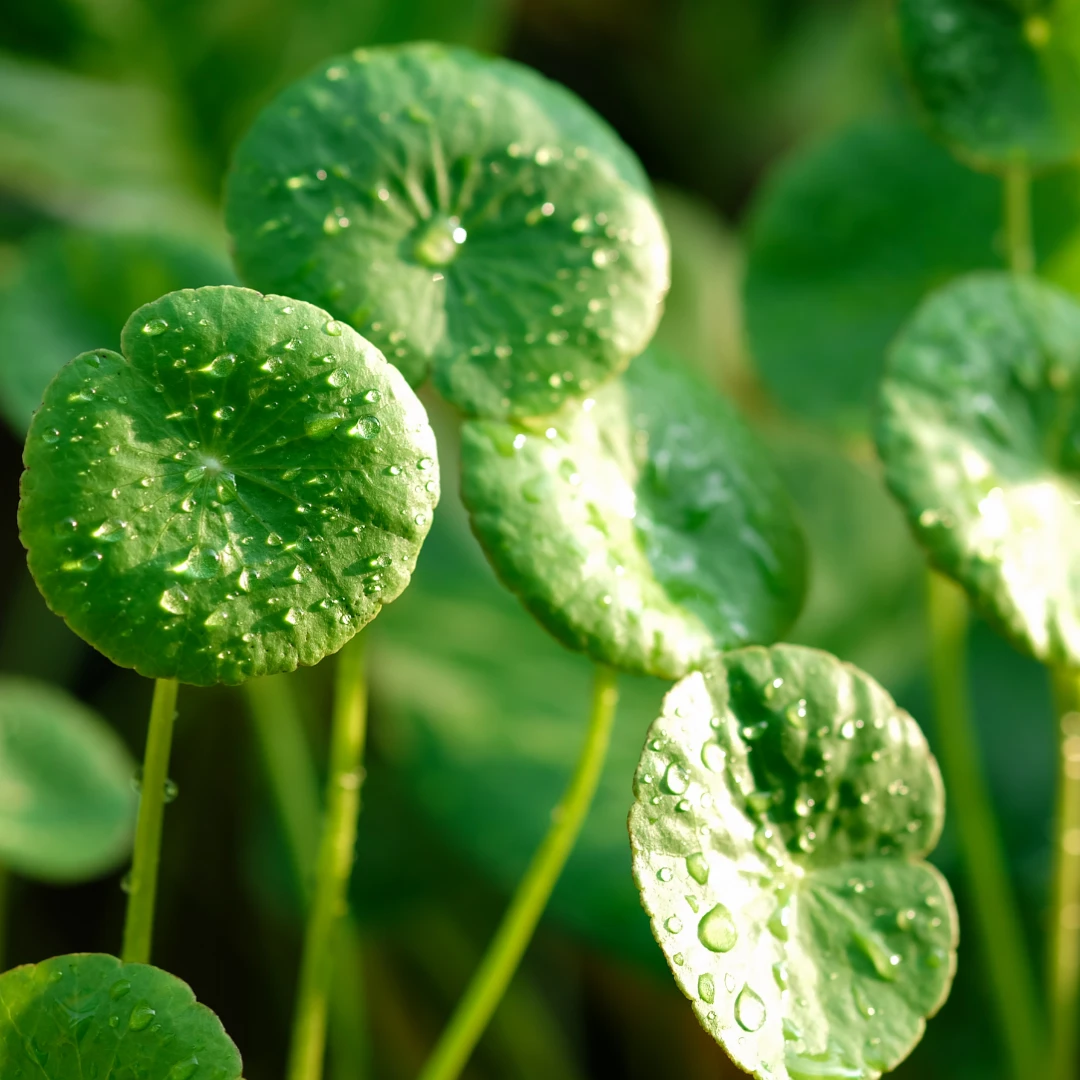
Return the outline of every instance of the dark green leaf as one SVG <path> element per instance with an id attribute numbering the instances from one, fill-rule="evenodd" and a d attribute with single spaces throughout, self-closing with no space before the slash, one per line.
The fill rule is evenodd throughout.
<path id="1" fill-rule="evenodd" d="M 751 216 L 745 296 L 747 328 L 752 355 L 768 388 L 790 413 L 849 432 L 867 430 L 888 343 L 925 293 L 964 272 L 1004 265 L 995 240 L 1001 229 L 1003 198 L 1000 182 L 965 169 L 913 125 L 878 117 L 798 153 L 780 167 L 762 189 Z M 1037 183 L 1033 190 L 1035 237 L 1041 267 L 1052 265 L 1074 235 L 1080 211 L 1078 175 L 1070 170 Z M 1063 270 L 1076 282 L 1078 274 L 1066 265 Z"/>
<path id="2" fill-rule="evenodd" d="M 903 0 L 897 5 L 900 35 L 912 82 L 922 104 L 940 135 L 959 155 L 983 168 L 1004 169 L 1014 162 L 1047 166 L 1074 157 L 1080 146 L 1080 23 L 1071 0 L 1035 0 L 1031 3 L 1011 0 Z"/>
<path id="3" fill-rule="evenodd" d="M 692 1000 L 697 1017 L 739 1066 L 763 1079 L 874 1078 L 904 1059 L 922 1035 L 925 1019 L 944 1003 L 956 964 L 957 922 L 951 894 L 941 874 L 921 860 L 935 847 L 944 816 L 943 791 L 936 764 L 916 723 L 869 676 L 823 652 L 782 644 L 732 652 L 676 685 L 652 728 L 636 776 L 630 821 L 634 874 L 656 936 L 680 988 Z"/>
<path id="4" fill-rule="evenodd" d="M 145 1077 L 149 1080 L 241 1080 L 241 1057 L 216 1016 L 206 1007 L 197 1003 L 190 987 L 172 975 L 148 965 L 123 963 L 114 957 L 100 954 L 72 954 L 9 970 L 0 977 L 0 1070 L 7 1079 L 78 1080 Z"/>
<path id="5" fill-rule="evenodd" d="M 463 495 L 476 532 L 500 576 L 544 626 L 567 645 L 622 670 L 675 678 L 696 666 L 716 648 L 774 640 L 791 624 L 800 607 L 804 586 L 804 546 L 788 498 L 767 455 L 733 408 L 711 388 L 649 352 L 638 358 L 621 381 L 531 428 L 480 420 L 466 424 L 462 437 Z"/>
<path id="6" fill-rule="evenodd" d="M 130 312 L 153 299 L 179 288 L 232 282 L 234 276 L 224 259 L 206 245 L 169 236 L 140 233 L 112 233 L 69 230 L 40 235 L 25 245 L 16 273 L 0 294 L 0 336 L 6 345 L 0 359 L 0 409 L 16 432 L 24 433 L 50 379 L 72 357 L 105 341 L 117 341 Z"/>
<path id="7" fill-rule="evenodd" d="M 0 862 L 23 875 L 49 880 L 74 881 L 93 877 L 113 868 L 129 851 L 136 805 L 131 784 L 135 766 L 122 741 L 96 714 L 54 687 L 4 675 L 0 680 Z"/>
<path id="8" fill-rule="evenodd" d="M 622 368 L 650 340 L 667 283 L 667 245 L 638 163 L 605 124 L 572 95 L 519 65 L 435 45 L 407 45 L 340 57 L 287 90 L 263 113 L 238 150 L 227 193 L 227 216 L 242 276 L 250 283 L 311 299 L 371 337 L 415 384 L 433 364 L 441 392 L 465 411 L 492 416 L 548 414 L 569 395 L 584 393 Z"/>
<path id="9" fill-rule="evenodd" d="M 124 356 L 105 351 L 84 354 L 65 367 L 51 383 L 27 439 L 19 523 L 33 574 L 49 604 L 72 628 L 116 662 L 152 677 L 175 677 L 190 683 L 232 682 L 314 663 L 346 642 L 406 586 L 439 494 L 434 439 L 423 408 L 400 374 L 366 341 L 313 305 L 229 286 L 174 292 L 134 313 L 123 331 Z"/>
<path id="10" fill-rule="evenodd" d="M 883 387 L 878 442 L 889 485 L 900 500 L 917 535 L 936 565 L 961 583 L 984 613 L 1020 647 L 1047 662 L 1080 665 L 1080 553 L 1075 549 L 1080 522 L 1080 418 L 1076 393 L 1080 382 L 1080 306 L 1063 291 L 1035 280 L 1002 274 L 972 275 L 934 294 L 922 306 L 893 346 Z"/>

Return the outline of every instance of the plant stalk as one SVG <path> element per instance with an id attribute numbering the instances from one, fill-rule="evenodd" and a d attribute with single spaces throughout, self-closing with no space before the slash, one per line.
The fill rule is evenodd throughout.
<path id="1" fill-rule="evenodd" d="M 340 940 L 341 919 L 347 908 L 347 887 L 353 864 L 363 775 L 362 763 L 366 731 L 366 691 L 363 634 L 358 634 L 340 651 L 337 662 L 327 794 L 316 867 L 314 891 L 307 924 L 295 1014 L 288 1076 L 290 1080 L 321 1080 L 324 1067 L 328 1008 Z"/>
<path id="2" fill-rule="evenodd" d="M 126 962 L 149 963 L 150 957 L 169 763 L 176 712 L 178 682 L 173 679 L 157 679 L 155 683 L 145 751 L 132 865 L 128 881 L 128 900 L 121 957 Z"/>
<path id="3" fill-rule="evenodd" d="M 971 899 L 1001 1031 L 1013 1078 L 1024 1080 L 1041 1071 L 1033 1065 L 1044 1057 L 1041 1023 L 1038 1010 L 1038 986 L 1025 945 L 1023 929 L 1010 881 L 1006 856 L 983 768 L 967 687 L 968 605 L 964 593 L 950 580 L 930 570 L 928 603 L 930 631 L 930 660 L 938 749 L 970 886 Z"/>
<path id="4" fill-rule="evenodd" d="M 1005 206 L 1004 211 L 1008 267 L 1015 273 L 1028 274 L 1034 272 L 1035 264 L 1031 218 L 1030 175 L 1026 166 L 1020 163 L 1014 163 L 1008 167 L 1004 179 Z"/>
<path id="5" fill-rule="evenodd" d="M 551 827 L 537 850 L 480 965 L 421 1074 L 419 1080 L 455 1080 L 461 1072 L 505 992 L 521 960 L 582 827 L 596 791 L 609 745 L 618 696 L 615 672 L 607 667 L 596 665 L 591 710 L 585 742 L 572 777 L 560 803 L 553 812 Z"/>
<path id="6" fill-rule="evenodd" d="M 1051 1080 L 1074 1080 L 1078 1045 L 1078 1024 L 1080 1020 L 1080 671 L 1059 668 L 1051 671 L 1059 742 L 1057 800 L 1054 834 L 1048 965 L 1048 998 L 1051 1021 Z"/>

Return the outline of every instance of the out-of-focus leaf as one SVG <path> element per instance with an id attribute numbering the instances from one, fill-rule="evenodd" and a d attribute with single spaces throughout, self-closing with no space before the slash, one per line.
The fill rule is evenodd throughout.
<path id="1" fill-rule="evenodd" d="M 0 862 L 26 876 L 55 881 L 75 881 L 94 877 L 113 869 L 130 850 L 136 802 L 131 783 L 135 765 L 121 740 L 95 713 L 53 686 L 4 675 L 0 679 Z"/>
<path id="2" fill-rule="evenodd" d="M 783 407 L 796 416 L 849 433 L 866 431 L 888 343 L 925 293 L 966 271 L 1003 265 L 996 239 L 1002 227 L 1002 186 L 995 178 L 970 172 L 912 124 L 880 118 L 856 125 L 798 153 L 781 165 L 761 189 L 752 212 L 747 238 L 746 319 L 751 353 L 762 378 Z M 1052 267 L 1059 252 L 1070 248 L 1080 216 L 1080 177 L 1071 169 L 1049 176 L 1034 186 L 1035 241 L 1040 262 Z M 1063 278 L 1071 273 L 1069 266 L 1060 267 Z"/>
<path id="3" fill-rule="evenodd" d="M 0 410 L 16 432 L 24 433 L 49 381 L 73 356 L 104 344 L 118 342 L 123 325 L 133 310 L 166 293 L 187 287 L 231 283 L 235 276 L 222 254 L 205 243 L 162 234 L 70 230 L 44 233 L 26 242 L 12 273 L 0 287 L 0 337 L 5 345 L 0 357 Z"/>
<path id="4" fill-rule="evenodd" d="M 875 1078 L 907 1056 L 948 994 L 956 962 L 957 918 L 948 884 L 924 859 L 937 843 L 944 815 L 944 794 L 938 770 L 918 726 L 870 677 L 825 653 L 796 646 L 738 649 L 681 681 L 665 699 L 663 713 L 651 728 L 636 776 L 630 822 L 634 874 L 658 942 L 700 1021 L 741 1068 L 774 1080 Z"/>

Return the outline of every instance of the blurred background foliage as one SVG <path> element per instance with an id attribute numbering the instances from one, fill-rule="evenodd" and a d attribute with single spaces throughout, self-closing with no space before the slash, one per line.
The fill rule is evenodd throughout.
<path id="1" fill-rule="evenodd" d="M 733 395 L 770 443 L 801 512 L 811 549 L 812 589 L 792 638 L 829 649 L 878 676 L 932 733 L 925 680 L 922 560 L 882 486 L 867 435 L 874 382 L 888 338 L 925 290 L 970 267 L 1000 265 L 1000 196 L 993 180 L 963 171 L 924 136 L 904 91 L 884 0 L 55 0 L 8 0 L 0 24 L 0 408 L 10 427 L 0 437 L 1 670 L 61 684 L 107 717 L 139 755 L 150 684 L 103 661 L 46 611 L 28 577 L 15 526 L 21 432 L 49 373 L 81 349 L 116 345 L 119 327 L 132 308 L 174 287 L 232 280 L 217 204 L 231 147 L 260 107 L 322 57 L 357 46 L 429 37 L 501 52 L 568 84 L 611 121 L 653 175 L 673 244 L 673 290 L 657 340 Z M 366 1041 L 372 1078 L 412 1078 L 472 969 L 512 886 L 540 837 L 578 749 L 588 696 L 589 663 L 554 644 L 495 581 L 470 534 L 455 491 L 455 419 L 429 395 L 449 483 L 412 588 L 372 626 L 372 740 L 353 896 L 361 943 L 346 954 L 367 991 L 352 1037 Z M 475 1080 L 734 1076 L 669 979 L 631 885 L 625 824 L 633 765 L 664 686 L 625 678 L 615 743 L 596 805 L 528 960 L 466 1074 Z M 300 902 L 242 698 L 236 691 L 183 691 L 173 770 L 181 795 L 168 814 L 156 961 L 194 985 L 242 1048 L 249 1080 L 280 1076 L 298 951 Z M 1043 673 L 980 625 L 974 632 L 971 665 L 983 745 L 1034 949 L 1040 939 L 1048 868 L 1052 754 Z M 119 873 L 87 885 L 58 887 L 11 875 L 4 918 L 4 966 L 70 951 L 118 947 L 123 902 Z M 953 996 L 899 1076 L 957 1080 L 1002 1077 L 978 950 L 968 935 Z M 1041 268 L 1066 287 L 1080 287 L 1080 186 L 1070 170 L 1041 180 L 1035 198 Z M 327 665 L 292 678 L 318 760 L 323 760 L 328 674 Z M 937 856 L 965 908 L 965 887 L 948 830 Z"/>

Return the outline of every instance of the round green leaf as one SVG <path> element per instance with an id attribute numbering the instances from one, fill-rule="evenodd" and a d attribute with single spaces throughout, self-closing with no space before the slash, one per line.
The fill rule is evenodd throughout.
<path id="1" fill-rule="evenodd" d="M 908 1055 L 948 992 L 955 966 L 957 922 L 950 890 L 938 872 L 923 860 L 937 842 L 944 814 L 942 781 L 920 729 L 877 683 L 857 669 L 815 649 L 784 645 L 735 651 L 681 681 L 666 697 L 663 714 L 651 728 L 634 783 L 635 800 L 629 818 L 634 875 L 656 937 L 700 1021 L 739 1066 L 763 1079 L 876 1078 Z"/>
<path id="2" fill-rule="evenodd" d="M 917 536 L 939 568 L 960 582 L 988 617 L 1022 649 L 1047 662 L 1080 665 L 1080 553 L 1075 546 L 1080 524 L 1080 422 L 1075 389 L 1080 382 L 1080 307 L 1067 293 L 1035 280 L 1003 274 L 971 275 L 930 296 L 901 334 L 892 349 L 883 386 L 878 442 L 889 485 L 904 507 Z"/>
<path id="3" fill-rule="evenodd" d="M 462 492 L 476 532 L 498 574 L 543 625 L 568 646 L 621 669 L 675 679 L 697 665 L 716 648 L 775 640 L 797 615 L 804 591 L 804 546 L 789 499 L 766 453 L 732 407 L 707 385 L 650 352 L 638 358 L 623 379 L 583 402 L 569 403 L 560 414 L 526 428 L 493 421 L 470 421 L 462 432 Z"/>
<path id="4" fill-rule="evenodd" d="M 229 286 L 174 292 L 134 312 L 123 331 L 123 356 L 103 350 L 82 355 L 65 367 L 50 385 L 27 438 L 19 524 L 33 575 L 51 608 L 112 660 L 152 677 L 174 677 L 189 683 L 231 682 L 314 663 L 339 648 L 406 586 L 439 495 L 435 443 L 423 407 L 398 371 L 356 333 L 309 304 Z"/>
<path id="5" fill-rule="evenodd" d="M 233 282 L 234 276 L 226 261 L 212 250 L 191 240 L 144 233 L 117 233 L 68 230 L 41 234 L 29 241 L 21 251 L 16 271 L 0 291 L 0 337 L 6 344 L 0 359 L 0 410 L 16 432 L 24 433 L 49 381 L 70 358 L 104 341 L 116 341 L 131 311 L 155 298 L 178 288 Z"/>
<path id="6" fill-rule="evenodd" d="M 960 155 L 980 167 L 1002 170 L 1013 163 L 1048 165 L 1074 157 L 1080 148 L 1080 22 L 1075 7 L 1067 0 L 1038 0 L 1020 3 L 1009 0 L 900 0 L 898 11 L 900 34 L 912 84 L 940 137 Z"/>
<path id="7" fill-rule="evenodd" d="M 129 1076 L 154 1080 L 240 1080 L 242 1069 L 240 1054 L 213 1012 L 196 1001 L 190 986 L 166 972 L 148 965 L 126 963 L 104 954 L 71 954 L 12 969 L 0 976 L 0 1071 L 5 1077 L 56 1080 L 126 1080 Z"/>
<path id="8" fill-rule="evenodd" d="M 433 364 L 440 391 L 467 412 L 500 417 L 547 414 L 568 396 L 583 393 L 616 372 L 646 345 L 656 326 L 669 271 L 666 238 L 637 162 L 606 125 L 571 94 L 518 65 L 439 45 L 415 44 L 340 57 L 285 91 L 260 117 L 241 144 L 228 183 L 226 213 L 241 274 L 250 284 L 308 298 L 368 335 L 416 384 Z"/>
<path id="9" fill-rule="evenodd" d="M 114 868 L 130 849 L 136 804 L 131 782 L 135 766 L 122 741 L 99 717 L 76 700 L 54 687 L 4 675 L 0 680 L 0 863 L 26 876 L 47 880 L 74 881 L 91 878 Z"/>
<path id="10" fill-rule="evenodd" d="M 864 433 L 868 428 L 888 345 L 918 302 L 932 289 L 972 269 L 998 269 L 1005 263 L 996 241 L 1002 221 L 1002 188 L 995 178 L 970 172 L 913 124 L 878 116 L 799 151 L 777 169 L 759 191 L 750 218 L 744 298 L 749 345 L 758 370 L 770 391 L 791 414 L 844 431 Z M 1034 232 L 1041 269 L 1053 263 L 1075 235 L 1080 206 L 1077 174 L 1070 170 L 1040 180 L 1033 188 Z"/>

